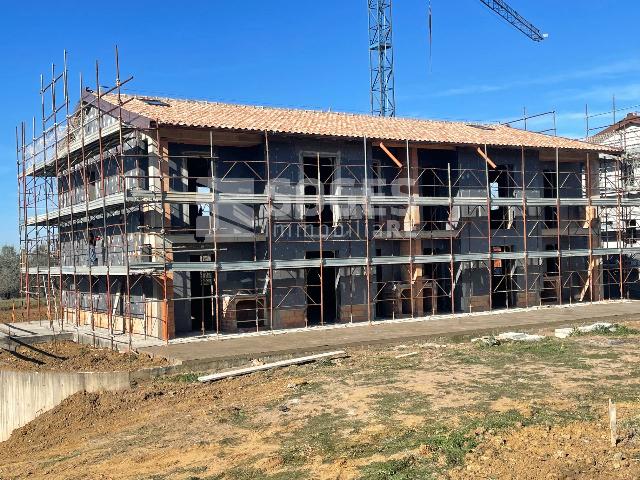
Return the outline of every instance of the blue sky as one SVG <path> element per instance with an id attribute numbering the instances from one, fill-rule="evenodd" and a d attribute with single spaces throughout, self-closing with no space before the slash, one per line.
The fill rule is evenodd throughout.
<path id="1" fill-rule="evenodd" d="M 119 4 L 76 2 L 22 2 L 4 3 L 0 17 L 0 160 L 1 243 L 17 244 L 15 157 L 15 125 L 40 113 L 39 74 L 50 72 L 52 61 L 61 65 L 63 48 L 68 50 L 72 93 L 77 91 L 79 71 L 93 84 L 95 59 L 101 61 L 102 85 L 113 85 L 113 45 L 120 47 L 122 76 L 134 75 L 129 90 L 142 93 L 267 105 L 367 112 L 369 108 L 366 0 L 326 0 L 322 2 L 279 0 L 152 2 L 141 0 Z M 512 6 L 550 36 L 543 44 L 534 43 L 487 9 L 479 0 L 432 0 L 433 20 L 432 60 L 429 64 L 426 0 L 395 0 L 394 5 L 394 33 L 397 109 L 402 116 L 489 121 L 519 118 L 525 105 L 529 113 L 556 110 L 559 134 L 583 137 L 585 102 L 593 112 L 610 110 L 613 93 L 619 106 L 640 104 L 640 45 L 637 40 L 637 20 L 640 16 L 640 3 L 636 0 L 528 0 L 508 0 Z M 541 129 L 551 126 L 548 120 L 530 127 Z"/>

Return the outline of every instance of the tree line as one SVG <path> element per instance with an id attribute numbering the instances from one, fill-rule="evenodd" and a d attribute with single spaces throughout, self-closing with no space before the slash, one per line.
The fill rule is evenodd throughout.
<path id="1" fill-rule="evenodd" d="M 15 298 L 20 296 L 20 259 L 19 254 L 15 247 L 11 245 L 5 245 L 0 248 L 0 298 L 5 299 Z"/>

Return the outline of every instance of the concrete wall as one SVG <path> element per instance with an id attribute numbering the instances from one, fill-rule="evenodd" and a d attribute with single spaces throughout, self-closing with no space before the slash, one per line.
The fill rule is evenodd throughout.
<path id="1" fill-rule="evenodd" d="M 197 362 L 179 363 L 167 366 L 146 368 L 132 371 L 106 372 L 73 372 L 0 370 L 0 441 L 6 440 L 14 430 L 28 423 L 41 414 L 53 408 L 70 396 L 79 392 L 122 391 L 140 382 L 163 376 L 176 374 L 197 369 L 216 368 L 220 365 L 206 362 L 201 364 Z M 111 346 L 108 339 L 97 339 L 100 346 L 107 348 Z M 81 337 L 74 340 L 80 343 L 91 343 L 94 339 L 87 337 Z M 45 341 L 42 336 L 39 341 Z"/>
<path id="2" fill-rule="evenodd" d="M 0 370 L 0 442 L 8 439 L 12 431 L 26 424 L 41 414 L 56 406 L 69 396 L 81 391 L 93 392 L 102 391 L 115 391 L 127 389 L 130 385 L 130 372 L 91 372 L 87 373 L 61 372 L 37 372 Z"/>

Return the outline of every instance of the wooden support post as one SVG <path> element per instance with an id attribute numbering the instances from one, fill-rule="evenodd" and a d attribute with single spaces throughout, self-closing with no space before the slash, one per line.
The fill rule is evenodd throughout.
<path id="1" fill-rule="evenodd" d="M 214 295 L 214 302 L 216 325 L 216 335 L 220 335 L 220 317 L 221 313 L 220 304 L 219 279 L 219 268 L 218 229 L 217 219 L 218 215 L 217 188 L 217 174 L 216 170 L 217 166 L 214 159 L 215 153 L 213 137 L 213 131 L 209 131 L 209 143 L 211 163 L 211 187 L 212 203 L 211 212 L 212 216 L 213 250 L 212 260 L 214 264 L 214 270 L 212 275 L 215 290 Z"/>
<path id="2" fill-rule="evenodd" d="M 449 245 L 450 249 L 449 253 L 450 257 L 450 292 L 451 314 L 455 314 L 455 284 L 456 280 L 454 271 L 455 267 L 453 243 L 453 231 L 454 229 L 452 220 L 453 214 L 452 180 L 451 179 L 451 164 L 447 162 L 447 175 L 448 197 L 448 223 L 450 231 L 449 238 Z"/>
<path id="3" fill-rule="evenodd" d="M 406 144 L 407 192 L 407 205 L 409 221 L 409 231 L 407 232 L 409 236 L 409 276 L 410 296 L 411 318 L 415 318 L 414 305 L 415 296 L 414 291 L 414 282 L 413 275 L 414 269 L 413 258 L 414 254 L 413 247 L 413 234 L 414 226 L 412 194 L 412 188 L 411 161 L 409 143 L 407 139 Z M 402 293 L 401 295 L 401 303 L 402 301 Z"/>
<path id="4" fill-rule="evenodd" d="M 274 298 L 273 291 L 273 281 L 274 271 L 273 273 L 272 247 L 273 239 L 272 241 L 273 230 L 272 225 L 273 205 L 270 169 L 270 157 L 268 132 L 264 131 L 265 149 L 265 163 L 267 183 L 267 216 L 268 226 L 267 224 L 268 234 L 267 238 L 268 242 L 268 254 L 269 268 L 268 272 L 269 278 L 268 282 L 269 290 L 269 313 L 270 329 L 273 330 L 273 302 Z"/>
<path id="5" fill-rule="evenodd" d="M 617 443 L 617 409 L 615 403 L 609 398 L 609 414 L 610 436 L 610 441 L 611 447 L 616 447 Z"/>
<path id="6" fill-rule="evenodd" d="M 558 305 L 563 305 L 562 296 L 562 290 L 563 286 L 562 275 L 562 264 L 561 231 L 560 192 L 559 155 L 559 150 L 556 146 L 555 153 L 555 165 L 556 187 L 556 229 L 558 269 L 557 296 Z"/>
<path id="7" fill-rule="evenodd" d="M 522 206 L 523 228 L 524 266 L 523 264 L 524 275 L 525 297 L 525 307 L 529 308 L 529 289 L 528 266 L 528 236 L 527 213 L 526 191 L 525 158 L 525 150 L 523 145 L 521 148 L 521 171 L 522 193 Z"/>
<path id="8" fill-rule="evenodd" d="M 165 192 L 170 191 L 169 158 L 168 143 L 161 141 L 158 127 L 156 126 L 156 151 L 160 173 L 161 213 L 162 222 L 160 240 L 162 249 L 163 263 L 163 272 L 162 276 L 163 284 L 162 325 L 162 333 L 163 339 L 167 342 L 175 336 L 175 324 L 172 305 L 170 305 L 173 295 L 173 273 L 167 269 L 167 264 L 173 260 L 173 254 L 171 249 L 167 252 L 167 229 L 171 224 L 171 205 L 165 202 Z"/>
<path id="9" fill-rule="evenodd" d="M 591 164 L 590 159 L 590 154 L 587 152 L 586 167 L 587 172 L 586 175 L 586 191 L 588 203 L 586 214 L 586 219 L 588 231 L 589 265 L 588 276 L 588 280 L 585 287 L 583 287 L 583 291 L 581 292 L 580 301 L 582 301 L 587 288 L 589 289 L 590 297 L 590 302 L 593 302 L 594 298 L 593 285 L 594 287 L 593 270 L 594 266 L 593 249 L 593 232 L 594 208 L 592 205 Z"/>
<path id="10" fill-rule="evenodd" d="M 322 214 L 323 210 L 323 190 L 324 186 L 321 182 L 320 155 L 318 151 L 316 155 L 317 165 L 317 185 L 318 201 L 316 207 L 318 211 L 319 227 L 319 245 L 320 277 L 320 325 L 324 325 L 325 321 L 324 316 L 324 275 L 323 230 Z M 335 289 L 333 293 L 335 296 Z"/>
<path id="11" fill-rule="evenodd" d="M 488 301 L 489 299 L 489 311 L 493 311 L 493 276 L 492 278 L 493 270 L 492 234 L 491 221 L 491 194 L 489 178 L 489 158 L 486 154 L 486 144 L 484 153 L 479 147 L 478 152 L 482 152 L 481 156 L 487 160 L 485 165 L 486 201 L 487 233 L 488 255 L 488 279 L 487 283 L 489 291 Z M 496 166 L 492 163 L 494 169 Z"/>
<path id="12" fill-rule="evenodd" d="M 370 325 L 372 322 L 371 307 L 371 259 L 370 250 L 369 227 L 369 222 L 370 200 L 368 178 L 369 174 L 368 167 L 367 142 L 367 138 L 363 136 L 364 166 L 364 211 L 365 231 L 366 263 L 365 269 L 367 286 L 366 292 L 367 294 L 367 320 Z"/>

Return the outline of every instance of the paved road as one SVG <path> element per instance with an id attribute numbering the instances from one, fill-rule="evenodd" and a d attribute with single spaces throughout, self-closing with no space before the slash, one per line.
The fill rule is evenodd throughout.
<path id="1" fill-rule="evenodd" d="M 167 345 L 146 347 L 139 350 L 179 362 L 217 361 L 281 356 L 314 352 L 349 346 L 399 342 L 439 336 L 476 335 L 498 331 L 519 330 L 551 326 L 556 327 L 580 323 L 592 323 L 598 321 L 616 322 L 627 318 L 640 317 L 640 301 L 588 304 L 582 304 L 571 307 L 553 307 L 531 310 L 469 315 L 418 321 L 382 322 L 371 325 L 365 324 L 273 334 L 273 333 L 230 338 L 216 338 L 174 342 Z"/>

